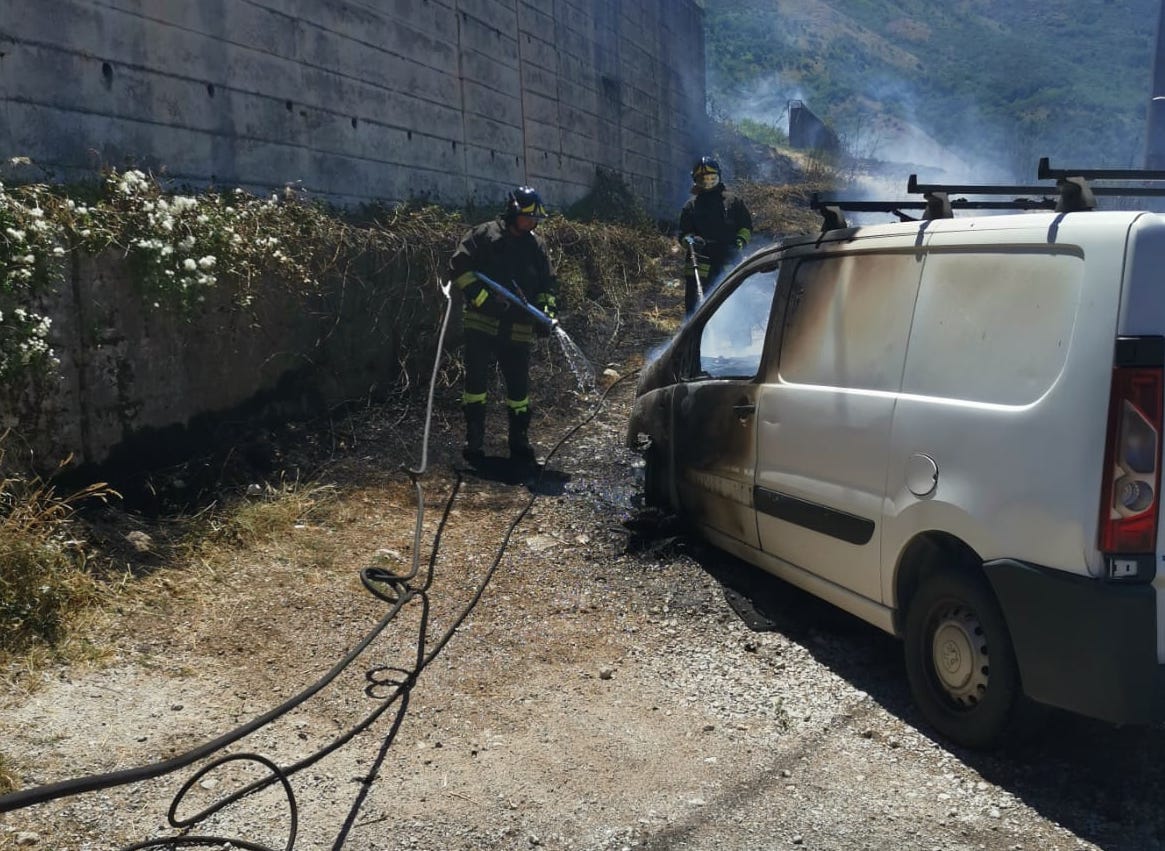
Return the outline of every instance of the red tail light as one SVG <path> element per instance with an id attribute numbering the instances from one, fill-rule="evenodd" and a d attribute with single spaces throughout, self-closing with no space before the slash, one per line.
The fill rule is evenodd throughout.
<path id="1" fill-rule="evenodd" d="M 1118 366 L 1114 367 L 1109 412 L 1099 533 L 1099 549 L 1108 554 L 1152 553 L 1156 551 L 1160 483 L 1162 419 L 1162 371 L 1161 367 Z"/>

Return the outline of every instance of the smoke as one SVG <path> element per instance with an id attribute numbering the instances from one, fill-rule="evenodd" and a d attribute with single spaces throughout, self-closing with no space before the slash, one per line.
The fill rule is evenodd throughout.
<path id="1" fill-rule="evenodd" d="M 746 88 L 733 92 L 728 113 L 723 116 L 734 121 L 746 119 L 778 128 L 784 132 L 788 130 L 788 104 L 790 100 L 802 100 L 808 102 L 807 94 L 799 86 L 787 84 L 781 79 L 781 74 L 774 74 L 754 79 Z M 709 71 L 709 91 L 723 90 L 714 72 Z"/>
<path id="2" fill-rule="evenodd" d="M 1021 128 L 1006 128 L 993 124 L 974 103 L 960 102 L 944 115 L 943 135 L 958 140 L 957 147 L 942 143 L 928 129 L 917 105 L 921 102 L 916 86 L 905 79 L 871 74 L 843 104 L 819 103 L 801 86 L 773 72 L 731 92 L 723 102 L 712 104 L 716 117 L 737 122 L 747 119 L 788 132 L 789 101 L 801 100 L 818 115 L 830 114 L 829 124 L 839 138 L 846 153 L 842 167 L 848 182 L 859 192 L 883 198 L 905 198 L 906 176 L 916 174 L 921 182 L 974 183 L 1034 182 L 1039 157 L 1048 153 L 1037 149 Z M 708 91 L 725 91 L 710 71 Z"/>
<path id="3" fill-rule="evenodd" d="M 974 102 L 963 102 L 944 113 L 942 131 L 945 137 L 958 140 L 957 147 L 941 142 L 926 127 L 928 122 L 920 116 L 918 91 L 913 84 L 902 78 L 872 76 L 865 80 L 850 117 L 843 119 L 840 134 L 847 149 L 855 158 L 883 171 L 914 173 L 924 182 L 973 183 L 1010 183 L 1035 180 L 1038 154 L 1028 154 L 1018 136 L 992 124 Z M 883 104 L 894 104 L 894 111 L 878 109 Z"/>

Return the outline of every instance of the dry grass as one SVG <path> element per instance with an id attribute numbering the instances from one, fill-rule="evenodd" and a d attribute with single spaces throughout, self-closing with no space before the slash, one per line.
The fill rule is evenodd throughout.
<path id="1" fill-rule="evenodd" d="M 68 641 L 69 630 L 76 616 L 100 597 L 100 585 L 89 571 L 87 547 L 74 534 L 73 517 L 79 504 L 95 499 L 104 500 L 117 495 L 101 482 L 63 496 L 39 477 L 7 473 L 0 477 L 0 659 L 8 681 L 39 671 L 56 659 L 91 656 L 94 650 L 86 641 Z M 17 779 L 14 771 L 0 752 L 0 793 L 16 789 Z M 8 664 L 18 659 L 18 667 Z"/>
<path id="2" fill-rule="evenodd" d="M 16 775 L 7 762 L 3 754 L 0 752 L 0 794 L 5 794 L 18 788 L 18 780 Z"/>
<path id="3" fill-rule="evenodd" d="M 83 540 L 92 520 L 76 510 L 81 502 L 113 493 L 99 484 L 61 498 L 40 480 L 11 475 L 1 481 L 4 514 L 0 519 L 0 614 L 4 644 L 0 651 L 0 678 L 9 694 L 32 694 L 46 681 L 43 673 L 65 662 L 71 665 L 115 658 L 117 641 L 126 634 L 124 624 L 143 614 L 162 620 L 203 600 L 219 599 L 238 552 L 256 551 L 300 525 L 326 522 L 338 497 L 335 487 L 284 481 L 234 502 L 214 505 L 195 515 L 162 520 L 150 528 L 148 550 L 141 558 L 158 562 L 152 569 L 110 569 L 119 558 L 102 550 L 102 543 Z M 296 542 L 296 557 L 309 567 L 331 562 L 333 553 L 312 551 L 324 542 L 313 535 Z M 19 766 L 0 749 L 0 795 L 20 787 Z M 115 534 L 102 530 L 114 542 L 128 530 L 141 531 L 141 521 L 115 511 L 102 511 L 104 524 L 120 514 L 122 523 Z"/>
<path id="4" fill-rule="evenodd" d="M 84 541 L 75 536 L 74 514 L 82 503 L 92 500 L 105 500 L 118 495 L 103 483 L 95 483 L 67 495 L 59 495 L 52 486 L 38 476 L 10 473 L 0 479 L 0 563 L 4 568 L 0 576 L 0 658 L 29 650 L 37 645 L 53 647 L 64 637 L 68 620 L 72 614 L 95 600 L 99 594 L 99 586 L 88 569 L 89 554 Z"/>
<path id="5" fill-rule="evenodd" d="M 179 558 L 193 582 L 218 580 L 222 565 L 231 564 L 230 556 L 241 551 L 252 551 L 295 530 L 309 529 L 327 523 L 340 502 L 340 491 L 333 485 L 309 484 L 286 480 L 276 486 L 267 485 L 262 492 L 216 508 L 192 521 L 183 541 Z M 327 539 L 313 534 L 297 538 L 295 562 L 309 571 L 329 567 L 335 555 Z"/>
<path id="6" fill-rule="evenodd" d="M 193 519 L 186 537 L 188 545 L 196 552 L 225 547 L 233 549 L 251 547 L 295 526 L 313 522 L 336 500 L 337 492 L 335 486 L 305 484 L 292 480 L 284 480 L 275 485 L 257 486 L 257 490 L 239 501 L 214 508 Z"/>
<path id="7" fill-rule="evenodd" d="M 682 316 L 674 311 L 664 311 L 657 305 L 653 305 L 643 313 L 643 320 L 652 331 L 659 336 L 665 338 L 670 337 L 677 333 L 682 324 Z"/>
<path id="8" fill-rule="evenodd" d="M 835 188 L 835 182 L 824 176 L 817 180 L 789 185 L 776 185 L 739 181 L 733 186 L 749 207 L 754 220 L 757 236 L 764 235 L 774 238 L 790 234 L 810 234 L 820 232 L 822 217 L 809 207 L 814 192 L 826 196 Z"/>
<path id="9" fill-rule="evenodd" d="M 156 555 L 160 563 L 156 568 L 116 588 L 108 587 L 98 616 L 119 617 L 134 611 L 166 612 L 176 603 L 214 595 L 214 587 L 230 578 L 234 556 L 244 552 L 261 550 L 269 543 L 296 530 L 326 522 L 338 500 L 338 490 L 333 486 L 285 480 L 249 495 L 218 502 L 193 515 L 166 519 L 157 528 L 159 539 L 170 538 L 168 542 L 160 543 Z M 308 565 L 317 565 L 328 561 L 331 554 L 312 552 L 318 538 L 308 537 L 298 544 L 296 560 Z"/>
<path id="10" fill-rule="evenodd" d="M 333 486 L 283 481 L 236 501 L 214 504 L 195 515 L 159 520 L 142 539 L 135 563 L 113 553 L 116 545 L 127 548 L 128 531 L 140 531 L 140 522 L 115 510 L 104 512 L 102 535 L 94 534 L 96 527 L 77 512 L 83 502 L 117 496 L 105 484 L 95 484 L 62 497 L 40 478 L 10 474 L 0 480 L 0 632 L 0 663 L 9 687 L 35 688 L 37 672 L 63 659 L 74 662 L 101 658 L 107 651 L 85 637 L 87 620 L 118 616 L 142 607 L 165 607 L 173 600 L 199 594 L 199 590 L 219 579 L 226 553 L 256 547 L 298 526 L 320 521 L 337 498 Z"/>

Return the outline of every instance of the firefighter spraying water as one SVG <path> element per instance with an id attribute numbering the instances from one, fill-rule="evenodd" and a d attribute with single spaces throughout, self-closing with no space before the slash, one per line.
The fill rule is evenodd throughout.
<path id="1" fill-rule="evenodd" d="M 532 344 L 536 336 L 558 337 L 577 376 L 580 353 L 575 345 L 573 354 L 567 347 L 569 338 L 556 322 L 558 281 L 545 245 L 536 228 L 547 214 L 539 193 L 533 187 L 520 186 L 508 194 L 504 211 L 498 218 L 470 229 L 463 237 L 449 262 L 449 276 L 464 295 L 465 381 L 462 403 L 466 422 L 466 438 L 462 455 L 471 464 L 484 460 L 489 367 L 496 361 L 505 382 L 509 457 L 518 465 L 536 464 L 536 455 L 528 436 L 531 411 L 529 372 Z"/>

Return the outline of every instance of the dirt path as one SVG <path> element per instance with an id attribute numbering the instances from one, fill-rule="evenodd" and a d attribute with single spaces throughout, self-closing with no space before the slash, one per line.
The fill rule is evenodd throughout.
<path id="1" fill-rule="evenodd" d="M 1061 717 L 1024 753 L 986 755 L 950 750 L 929 737 L 910 705 L 896 642 L 778 582 L 770 583 L 665 525 L 641 534 L 652 518 L 637 510 L 638 459 L 620 447 L 632 387 L 617 388 L 604 411 L 565 445 L 538 486 L 466 476 L 445 528 L 432 591 L 429 636 L 440 637 L 472 597 L 515 517 L 535 498 L 475 610 L 417 682 L 395 740 L 372 783 L 366 781 L 392 723 L 391 711 L 339 750 L 293 775 L 299 849 L 773 849 L 1148 849 L 1164 847 L 1165 819 L 1155 794 L 1165 777 L 1165 736 L 1160 728 L 1128 731 Z M 27 786 L 146 764 L 179 754 L 267 711 L 317 679 L 358 643 L 388 608 L 362 588 L 357 571 L 377 557 L 399 569 L 412 559 L 413 491 L 401 468 L 401 435 L 420 435 L 417 417 L 389 424 L 372 412 L 329 469 L 339 495 L 326 520 L 295 523 L 262 549 L 240 551 L 197 590 L 175 592 L 109 621 L 95 638 L 115 647 L 103 665 L 57 671 L 33 694 L 7 693 L 0 708 L 0 742 Z M 166 823 L 167 807 L 190 770 L 146 782 L 94 792 L 0 816 L 0 848 L 111 849 L 175 833 Z M 284 766 L 308 758 L 381 705 L 366 693 L 366 671 L 381 665 L 408 667 L 415 658 L 420 606 L 414 602 L 330 688 L 228 750 L 259 753 Z M 285 799 L 271 790 L 223 811 L 194 831 L 284 849 L 292 822 Z M 425 556 L 456 478 L 455 436 L 438 420 L 426 489 Z M 257 772 L 236 761 L 198 781 L 186 815 Z M 545 446 L 577 421 L 563 416 L 539 422 L 537 438 Z"/>

